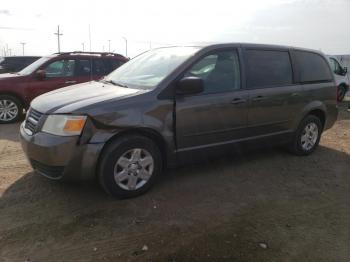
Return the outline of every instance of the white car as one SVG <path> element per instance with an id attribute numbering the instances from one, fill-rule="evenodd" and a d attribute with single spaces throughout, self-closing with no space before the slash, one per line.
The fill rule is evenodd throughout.
<path id="1" fill-rule="evenodd" d="M 350 81 L 348 76 L 347 73 L 347 68 L 342 66 L 338 59 L 336 57 L 332 56 L 328 56 L 329 62 L 332 70 L 334 74 L 337 86 L 338 89 L 337 94 L 338 101 L 342 101 L 344 99 L 345 95 L 349 90 Z"/>

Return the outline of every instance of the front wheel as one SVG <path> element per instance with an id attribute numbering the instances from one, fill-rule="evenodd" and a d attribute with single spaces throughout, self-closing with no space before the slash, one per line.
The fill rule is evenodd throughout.
<path id="1" fill-rule="evenodd" d="M 311 115 L 307 115 L 301 122 L 296 132 L 295 133 L 294 138 L 292 142 L 289 147 L 291 152 L 297 155 L 308 155 L 312 153 L 316 148 L 318 146 L 323 128 L 322 124 L 320 120 L 317 116 Z"/>
<path id="2" fill-rule="evenodd" d="M 346 90 L 345 86 L 341 85 L 338 87 L 337 93 L 338 92 L 337 98 L 338 96 L 338 102 L 340 102 L 344 100 L 346 94 Z"/>
<path id="3" fill-rule="evenodd" d="M 119 138 L 107 146 L 101 157 L 98 174 L 100 184 L 107 193 L 118 198 L 128 198 L 140 195 L 146 192 L 155 183 L 157 176 L 161 173 L 162 167 L 162 160 L 160 150 L 151 139 L 142 136 L 134 135 L 130 135 Z"/>
<path id="4" fill-rule="evenodd" d="M 20 101 L 15 97 L 8 95 L 0 95 L 0 124 L 12 123 L 17 121 L 22 117 L 23 113 L 23 107 Z"/>

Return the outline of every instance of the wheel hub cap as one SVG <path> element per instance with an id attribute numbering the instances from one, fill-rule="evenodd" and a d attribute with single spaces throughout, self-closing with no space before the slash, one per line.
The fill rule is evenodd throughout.
<path id="1" fill-rule="evenodd" d="M 319 132 L 318 130 L 318 126 L 314 123 L 311 123 L 307 124 L 302 133 L 301 140 L 301 145 L 304 150 L 307 151 L 311 150 L 315 145 L 317 141 Z"/>
<path id="2" fill-rule="evenodd" d="M 117 161 L 114 168 L 114 178 L 117 185 L 126 190 L 136 190 L 140 188 L 145 185 L 152 175 L 154 167 L 154 162 L 153 158 L 149 152 L 145 149 L 135 148 L 124 153 Z"/>
<path id="3" fill-rule="evenodd" d="M 5 99 L 1 99 L 3 100 L 0 100 L 0 120 L 3 121 L 10 121 L 16 118 L 16 117 L 18 113 L 18 108 L 16 104 L 13 101 Z"/>

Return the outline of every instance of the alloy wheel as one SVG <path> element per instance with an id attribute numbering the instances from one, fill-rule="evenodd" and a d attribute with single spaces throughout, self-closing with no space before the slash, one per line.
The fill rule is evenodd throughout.
<path id="1" fill-rule="evenodd" d="M 301 145 L 303 149 L 303 150 L 308 151 L 312 149 L 315 145 L 317 141 L 319 132 L 318 127 L 316 123 L 311 122 L 306 125 L 302 133 L 301 138 Z"/>
<path id="2" fill-rule="evenodd" d="M 3 99 L 1 100 L 0 101 L 0 121 L 7 122 L 8 122 L 16 118 L 18 114 L 19 110 L 17 105 L 12 101 L 7 99 Z"/>
<path id="3" fill-rule="evenodd" d="M 147 150 L 139 148 L 134 148 L 124 153 L 117 161 L 114 168 L 114 179 L 118 186 L 125 190 L 136 190 L 144 186 L 151 177 L 153 173 L 154 169 L 154 160 L 151 154 Z"/>

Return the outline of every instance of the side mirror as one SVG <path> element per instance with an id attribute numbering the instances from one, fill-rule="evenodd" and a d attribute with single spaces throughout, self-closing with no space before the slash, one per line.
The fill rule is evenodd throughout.
<path id="1" fill-rule="evenodd" d="M 44 70 L 38 70 L 35 75 L 38 80 L 42 80 L 46 78 L 46 74 Z"/>
<path id="2" fill-rule="evenodd" d="M 204 89 L 204 83 L 202 79 L 197 77 L 183 77 L 177 84 L 176 89 L 176 93 L 181 95 L 185 95 L 201 93 Z"/>

